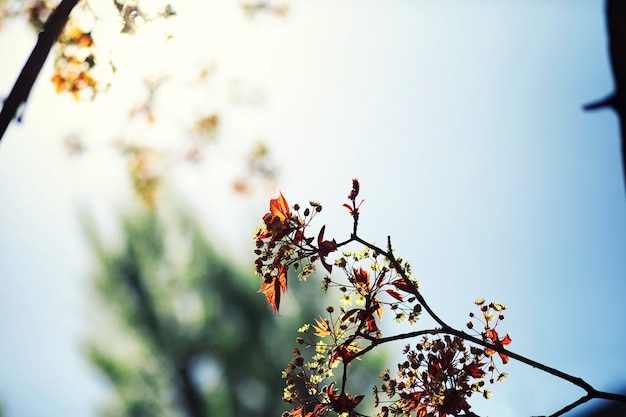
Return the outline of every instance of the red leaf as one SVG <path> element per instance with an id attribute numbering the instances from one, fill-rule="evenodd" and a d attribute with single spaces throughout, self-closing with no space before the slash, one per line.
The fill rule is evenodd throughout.
<path id="1" fill-rule="evenodd" d="M 378 309 L 378 305 L 370 307 L 368 310 L 360 310 L 358 315 L 359 319 L 365 322 L 368 328 L 368 333 L 378 332 L 379 330 L 374 319 L 373 314 Z"/>
<path id="2" fill-rule="evenodd" d="M 487 329 L 485 332 L 486 337 L 495 345 L 498 340 L 498 333 L 493 329 Z"/>
<path id="3" fill-rule="evenodd" d="M 386 292 L 391 296 L 399 301 L 403 301 L 403 299 L 402 295 L 395 291 L 390 289 L 387 289 Z"/>
<path id="4" fill-rule="evenodd" d="M 509 345 L 512 341 L 508 334 L 500 340 L 497 332 L 493 329 L 487 329 L 485 333 L 486 338 L 490 340 L 495 346 L 502 347 Z M 509 361 L 509 357 L 503 353 L 497 352 L 504 364 L 507 364 Z M 486 352 L 493 352 L 493 350 L 489 349 L 485 349 Z"/>

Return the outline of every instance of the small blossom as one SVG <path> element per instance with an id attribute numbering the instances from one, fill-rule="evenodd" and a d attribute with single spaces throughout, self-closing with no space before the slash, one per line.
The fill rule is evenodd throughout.
<path id="1" fill-rule="evenodd" d="M 347 306 L 352 305 L 353 302 L 352 297 L 351 295 L 347 294 L 343 294 L 340 299 L 340 303 Z"/>
<path id="2" fill-rule="evenodd" d="M 315 348 L 316 352 L 321 353 L 326 353 L 328 350 L 328 344 L 322 341 L 320 341 L 316 343 Z"/>

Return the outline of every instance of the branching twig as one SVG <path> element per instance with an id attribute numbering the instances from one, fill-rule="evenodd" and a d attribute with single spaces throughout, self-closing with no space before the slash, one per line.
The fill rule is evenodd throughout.
<path id="1" fill-rule="evenodd" d="M 549 417 L 557 417 L 592 399 L 606 399 L 626 403 L 626 395 L 603 392 L 596 389 L 583 379 L 558 370 L 496 345 L 475 337 L 463 331 L 458 330 L 449 325 L 433 311 L 415 285 L 409 278 L 403 268 L 393 254 L 390 238 L 388 236 L 388 250 L 385 251 L 353 234 L 351 240 L 356 241 L 362 244 L 386 257 L 394 268 L 402 277 L 405 283 L 412 291 L 417 300 L 433 319 L 440 325 L 442 329 L 433 329 L 401 334 L 379 339 L 363 336 L 371 341 L 371 345 L 359 352 L 356 356 L 360 356 L 371 350 L 377 345 L 391 341 L 413 338 L 420 335 L 441 333 L 456 336 L 465 340 L 508 356 L 530 366 L 567 381 L 585 390 L 587 394 L 579 399 L 553 414 Z M 356 220 L 354 228 L 356 232 Z"/>
<path id="2" fill-rule="evenodd" d="M 490 383 L 494 382 L 495 365 L 491 357 L 497 352 L 505 365 L 511 358 L 580 387 L 586 394 L 549 416 L 558 417 L 593 399 L 604 399 L 626 403 L 626 395 L 598 391 L 586 381 L 506 349 L 511 340 L 507 335 L 500 338 L 495 329 L 504 316 L 501 312 L 507 307 L 499 303 L 485 304 L 484 298 L 475 301 L 483 313 L 485 329 L 472 335 L 453 327 L 435 313 L 419 290 L 417 281 L 412 278 L 409 263 L 395 256 L 390 236 L 384 249 L 358 236 L 359 206 L 355 203 L 360 184 L 354 179 L 349 204 L 343 204 L 349 211 L 353 221 L 350 237 L 340 242 L 324 239 L 325 225 L 320 229 L 316 244 L 314 237 L 307 237 L 304 230 L 310 223 L 310 211 L 305 209 L 304 218 L 292 213 L 283 195 L 270 201 L 270 212 L 263 217 L 265 225 L 255 233 L 257 259 L 255 263 L 258 272 L 264 279 L 260 291 L 265 293 L 269 303 L 277 310 L 281 293 L 287 289 L 287 272 L 285 265 L 296 265 L 304 259 L 311 263 L 319 260 L 330 274 L 333 267 L 325 260 L 328 254 L 353 242 L 365 246 L 361 252 L 344 252 L 344 257 L 337 259 L 334 265 L 343 269 L 350 284 L 335 283 L 344 294 L 352 287 L 348 295 L 342 296 L 342 302 L 352 303 L 352 291 L 357 297 L 357 303 L 361 305 L 348 311 L 342 307 L 342 316 L 331 324 L 326 320 L 316 320 L 315 334 L 321 338 L 333 335 L 333 345 L 310 343 L 317 353 L 312 356 L 312 362 L 305 363 L 299 348 L 294 350 L 296 356 L 284 373 L 287 383 L 284 400 L 291 403 L 299 399 L 294 380 L 302 380 L 317 397 L 309 397 L 288 414 L 292 416 L 305 416 L 305 406 L 315 405 L 315 410 L 306 415 L 318 417 L 329 411 L 359 416 L 355 409 L 364 395 L 353 397 L 346 392 L 349 365 L 381 345 L 389 342 L 423 337 L 413 350 L 408 344 L 404 352 L 409 359 L 398 365 L 398 378 L 390 377 L 388 368 L 381 373 L 382 384 L 380 389 L 390 397 L 398 395 L 400 399 L 394 403 L 393 414 L 416 412 L 419 416 L 434 410 L 435 415 L 459 415 L 476 417 L 465 400 L 475 392 L 482 392 L 487 398 L 490 390 L 482 390 L 485 375 L 491 371 Z M 381 318 L 384 305 L 390 305 L 391 311 L 400 309 L 395 318 L 400 321 L 405 318 L 406 302 L 413 304 L 408 320 L 413 323 L 424 309 L 435 322 L 435 327 L 383 337 L 374 318 L 375 313 Z M 331 369 L 336 360 L 342 360 L 341 388 L 338 395 L 333 394 L 333 383 L 320 395 L 319 386 L 323 378 L 333 378 Z M 373 258 L 371 267 L 377 277 L 371 282 L 370 274 L 361 267 L 348 266 L 347 257 L 358 263 L 365 258 Z M 321 283 L 325 292 L 333 281 L 327 275 Z M 378 295 L 386 293 L 395 300 L 390 303 Z M 388 416 L 391 408 L 383 406 L 381 415 Z M 317 213 L 322 209 L 319 203 L 310 202 Z M 307 379 L 308 371 L 314 369 L 316 378 Z M 378 404 L 378 388 L 374 387 L 375 404 Z M 507 374 L 498 372 L 497 381 L 504 379 Z M 384 266 L 378 263 L 379 256 L 385 258 Z M 464 345 L 464 341 L 473 344 L 468 351 Z M 308 332 L 308 323 L 300 332 Z M 430 339 L 428 335 L 446 335 Z M 326 309 L 331 314 L 334 308 L 330 306 Z M 474 328 L 471 321 L 467 328 Z M 299 205 L 293 207 L 298 212 Z"/>
<path id="3" fill-rule="evenodd" d="M 345 361 L 343 381 L 344 386 L 347 378 L 347 364 L 358 357 L 362 356 L 382 344 L 393 341 L 409 339 L 428 334 L 447 334 L 452 335 L 494 351 L 508 356 L 520 362 L 569 382 L 585 390 L 587 394 L 553 414 L 549 417 L 557 417 L 592 399 L 606 399 L 626 403 L 626 395 L 603 392 L 597 390 L 582 378 L 576 377 L 528 358 L 524 356 L 478 338 L 467 333 L 456 329 L 449 325 L 434 312 L 416 286 L 409 278 L 393 253 L 390 237 L 389 237 L 386 251 L 375 245 L 364 240 L 357 235 L 358 217 L 354 215 L 353 224 L 353 230 L 351 238 L 339 244 L 342 246 L 352 242 L 357 242 L 386 257 L 397 272 L 403 279 L 405 283 L 411 290 L 416 299 L 441 328 L 415 331 L 382 338 L 376 338 L 372 336 L 360 333 L 359 336 L 368 340 L 372 343 L 357 353 L 351 358 Z"/>

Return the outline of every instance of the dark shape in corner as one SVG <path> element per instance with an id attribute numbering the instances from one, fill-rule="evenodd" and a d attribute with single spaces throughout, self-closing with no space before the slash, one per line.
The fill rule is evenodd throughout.
<path id="1" fill-rule="evenodd" d="M 620 122 L 622 163 L 624 177 L 625 188 L 626 186 L 626 125 L 624 120 L 626 116 L 626 0 L 607 0 L 606 7 L 610 59 L 614 80 L 615 90 L 611 95 L 604 99 L 584 106 L 584 110 L 593 110 L 608 107 L 612 108 L 617 114 Z"/>

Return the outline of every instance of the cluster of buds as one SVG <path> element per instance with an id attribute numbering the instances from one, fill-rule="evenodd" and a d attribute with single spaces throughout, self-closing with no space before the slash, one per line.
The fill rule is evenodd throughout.
<path id="1" fill-rule="evenodd" d="M 489 398 L 491 391 L 484 387 L 486 379 L 491 383 L 504 380 L 507 374 L 498 372 L 494 363 L 495 349 L 504 364 L 510 359 L 500 349 L 512 342 L 509 336 L 499 337 L 495 327 L 503 320 L 506 307 L 499 303 L 487 304 L 481 299 L 475 301 L 481 312 L 482 331 L 474 331 L 485 341 L 485 346 L 467 346 L 463 334 L 444 325 L 440 328 L 409 333 L 404 337 L 383 337 L 380 323 L 386 310 L 392 313 L 396 322 L 417 323 L 424 308 L 437 321 L 442 323 L 431 311 L 419 291 L 419 282 L 411 277 L 411 264 L 395 256 L 390 242 L 385 250 L 358 237 L 357 231 L 361 202 L 357 203 L 360 186 L 355 178 L 348 196 L 349 204 L 344 204 L 353 220 L 353 230 L 349 239 L 339 243 L 324 239 L 325 226 L 321 227 L 316 239 L 306 234 L 311 221 L 323 207 L 314 201 L 302 213 L 299 204 L 290 207 L 282 194 L 270 201 L 270 210 L 263 218 L 263 224 L 255 233 L 256 272 L 264 279 L 260 289 L 277 312 L 281 295 L 287 288 L 287 276 L 291 267 L 298 271 L 300 280 L 304 280 L 315 271 L 315 262 L 319 261 L 327 273 L 322 279 L 321 285 L 324 292 L 332 291 L 339 296 L 339 306 L 327 306 L 328 317 L 320 317 L 300 328 L 292 359 L 282 375 L 286 383 L 283 400 L 295 407 L 283 417 L 321 417 L 333 412 L 342 416 L 361 416 L 355 409 L 362 402 L 363 395 L 354 396 L 345 392 L 348 369 L 352 363 L 380 344 L 403 338 L 423 336 L 420 342 L 404 349 L 405 360 L 398 364 L 397 373 L 393 377 L 388 369 L 381 374 L 382 385 L 374 387 L 374 406 L 380 409 L 379 417 L 410 415 L 440 417 L 470 413 L 468 399 L 475 393 L 482 393 L 483 397 Z M 363 245 L 360 251 L 345 251 L 331 264 L 326 259 L 329 254 L 352 242 Z M 342 377 L 334 376 L 341 365 Z M 474 321 L 469 321 L 467 327 L 474 330 Z M 386 394 L 387 398 L 381 401 L 378 394 Z"/>
<path id="2" fill-rule="evenodd" d="M 399 363 L 396 377 L 392 377 L 388 369 L 381 372 L 382 386 L 374 388 L 375 406 L 380 404 L 379 393 L 386 393 L 392 405 L 382 407 L 378 416 L 401 415 L 408 415 L 414 412 L 419 416 L 437 416 L 456 415 L 462 411 L 468 412 L 470 406 L 466 400 L 474 393 L 481 392 L 486 399 L 490 396 L 490 390 L 483 389 L 486 363 L 483 350 L 473 347 L 468 348 L 461 338 L 447 335 L 430 340 L 426 335 L 414 348 L 407 344 L 403 352 L 406 356 L 406 361 Z"/>
<path id="3" fill-rule="evenodd" d="M 469 314 L 471 320 L 465 325 L 468 329 L 472 330 L 486 342 L 498 347 L 503 348 L 511 343 L 512 341 L 508 334 L 502 337 L 500 337 L 496 329 L 499 323 L 505 318 L 504 313 L 507 306 L 498 302 L 492 302 L 487 304 L 483 298 L 474 300 L 474 304 L 477 305 L 481 313 L 482 318 L 478 317 L 473 313 Z M 492 384 L 495 380 L 500 381 L 505 379 L 507 374 L 498 370 L 493 359 L 496 352 L 493 349 L 485 348 L 484 353 L 489 359 L 488 370 L 491 374 L 490 381 Z M 503 353 L 497 353 L 503 364 L 509 363 L 509 357 Z M 478 321 L 482 326 L 482 330 L 478 331 L 475 327 L 474 320 Z"/>

